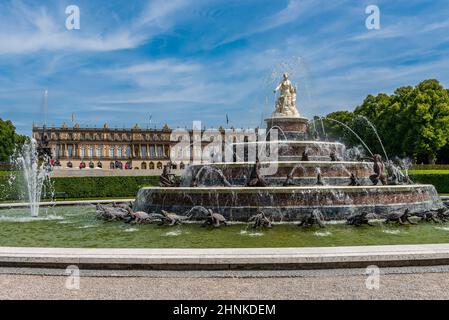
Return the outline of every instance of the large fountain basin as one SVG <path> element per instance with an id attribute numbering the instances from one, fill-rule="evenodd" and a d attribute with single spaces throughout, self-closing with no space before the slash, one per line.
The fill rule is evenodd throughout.
<path id="1" fill-rule="evenodd" d="M 373 174 L 373 162 L 362 162 L 340 161 L 336 162 L 328 161 L 280 161 L 275 163 L 265 162 L 261 162 L 262 168 L 272 165 L 276 165 L 276 172 L 271 175 L 267 175 L 264 177 L 267 183 L 271 186 L 282 186 L 286 179 L 287 175 L 291 173 L 295 184 L 302 186 L 311 186 L 316 184 L 317 180 L 317 169 L 320 169 L 321 175 L 325 184 L 330 185 L 340 185 L 342 186 L 350 184 L 350 177 L 351 173 L 355 174 L 360 180 L 361 184 L 371 184 L 369 176 Z M 183 176 L 183 186 L 190 186 L 192 177 L 196 176 L 198 185 L 202 185 L 215 186 L 223 183 L 216 169 L 223 173 L 226 178 L 232 185 L 243 186 L 246 184 L 254 165 L 253 163 L 243 162 L 230 162 L 226 163 L 215 163 L 207 165 L 190 165 L 187 169 Z"/>
<path id="2" fill-rule="evenodd" d="M 444 207 L 433 185 L 400 185 L 396 186 L 365 186 L 361 187 L 343 186 L 286 187 L 259 187 L 255 188 L 235 187 L 216 187 L 212 189 L 207 187 L 183 187 L 171 188 L 149 187 L 140 189 L 133 209 L 150 212 L 159 211 L 163 209 L 185 215 L 193 206 L 202 206 L 223 214 L 227 219 L 241 221 L 245 221 L 252 215 L 261 210 L 279 219 L 292 221 L 300 219 L 315 209 L 319 209 L 327 219 L 337 220 L 346 218 L 350 215 L 366 211 L 384 216 L 388 213 L 409 209 L 411 213 L 435 209 Z"/>
<path id="3" fill-rule="evenodd" d="M 270 146 L 272 152 L 277 152 L 279 161 L 297 160 L 301 160 L 303 153 L 307 151 L 310 160 L 321 161 L 328 161 L 332 152 L 339 158 L 343 158 L 345 149 L 345 145 L 338 142 L 333 142 L 310 140 L 278 140 L 274 141 L 260 141 L 254 142 L 234 143 L 237 147 L 240 145 L 249 148 L 253 145 L 260 147 Z"/>

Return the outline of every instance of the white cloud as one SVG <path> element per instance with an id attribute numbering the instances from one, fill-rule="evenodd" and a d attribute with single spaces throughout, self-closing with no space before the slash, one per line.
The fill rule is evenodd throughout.
<path id="1" fill-rule="evenodd" d="M 173 74 L 188 73 L 198 71 L 203 67 L 201 65 L 193 63 L 187 63 L 178 61 L 171 59 L 163 59 L 161 60 L 156 60 L 149 62 L 145 62 L 131 65 L 124 67 L 112 69 L 107 69 L 99 71 L 106 74 L 115 75 L 125 75 L 147 74 L 154 73 L 155 76 L 168 73 Z"/>
<path id="2" fill-rule="evenodd" d="M 51 15 L 45 7 L 28 7 L 18 0 L 9 5 L 0 5 L 0 54 L 25 54 L 40 51 L 56 51 L 61 50 L 77 52 L 82 51 L 111 51 L 136 48 L 146 42 L 150 37 L 165 31 L 173 25 L 175 19 L 164 19 L 187 4 L 185 0 L 163 1 L 151 1 L 141 15 L 127 24 L 106 31 L 89 28 L 82 25 L 81 30 L 71 31 L 65 29 L 64 20 L 56 14 Z"/>

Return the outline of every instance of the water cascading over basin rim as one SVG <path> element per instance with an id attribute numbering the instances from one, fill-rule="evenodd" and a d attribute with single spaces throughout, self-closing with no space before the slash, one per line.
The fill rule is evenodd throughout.
<path id="1" fill-rule="evenodd" d="M 308 120 L 300 116 L 296 108 L 296 86 L 291 83 L 288 73 L 284 73 L 283 78 L 274 91 L 280 93 L 275 102 L 275 109 L 271 118 L 265 119 L 267 126 L 265 139 L 255 137 L 236 140 L 230 145 L 224 145 L 223 150 L 227 157 L 215 159 L 206 164 L 193 164 L 187 167 L 183 173 L 179 187 L 174 187 L 167 177 L 161 176 L 162 187 L 148 187 L 140 189 L 133 209 L 151 212 L 170 211 L 183 215 L 193 207 L 200 206 L 220 213 L 229 220 L 246 221 L 252 216 L 262 212 L 271 217 L 286 221 L 298 220 L 318 209 L 327 220 L 340 220 L 359 213 L 374 213 L 382 216 L 397 211 L 417 213 L 444 208 L 434 186 L 430 185 L 413 184 L 408 176 L 390 162 L 384 163 L 380 155 L 372 153 L 364 141 L 359 139 L 370 156 L 366 158 L 363 150 L 346 150 L 344 143 L 321 140 L 314 121 L 312 131 L 308 127 Z M 269 157 L 256 157 L 259 151 L 269 153 Z M 327 140 L 323 122 L 322 136 Z M 232 161 L 228 158 L 232 149 Z M 278 136 L 273 129 L 279 130 Z M 351 128 L 351 132 L 359 137 Z"/>
<path id="2" fill-rule="evenodd" d="M 244 187 L 175 187 L 171 188 L 147 187 L 140 189 L 135 204 L 135 209 L 151 212 L 163 209 L 172 211 L 181 214 L 187 211 L 194 205 L 200 205 L 214 210 L 223 214 L 230 220 L 245 221 L 252 215 L 261 210 L 266 213 L 284 220 L 297 220 L 317 208 L 329 219 L 336 220 L 345 219 L 350 215 L 365 211 L 372 212 L 382 215 L 392 211 L 408 209 L 412 212 L 431 210 L 441 208 L 442 204 L 435 189 L 432 185 L 405 185 L 389 186 L 326 186 L 256 187 L 252 188 Z"/>

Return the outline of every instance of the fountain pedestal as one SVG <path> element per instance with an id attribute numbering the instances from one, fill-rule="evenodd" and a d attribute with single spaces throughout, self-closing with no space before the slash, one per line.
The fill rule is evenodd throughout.
<path id="1" fill-rule="evenodd" d="M 277 134 L 280 141 L 283 137 L 282 131 L 288 140 L 305 140 L 306 136 L 308 120 L 307 118 L 299 117 L 272 117 L 265 119 L 267 126 L 267 133 L 272 129 L 279 129 L 283 130 Z"/>

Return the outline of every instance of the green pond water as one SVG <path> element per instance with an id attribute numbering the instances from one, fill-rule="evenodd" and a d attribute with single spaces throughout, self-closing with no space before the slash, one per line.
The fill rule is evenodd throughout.
<path id="1" fill-rule="evenodd" d="M 99 247 L 122 248 L 185 248 L 286 247 L 379 245 L 400 244 L 449 243 L 449 224 L 420 223 L 416 225 L 387 225 L 378 223 L 373 227 L 366 226 L 354 227 L 341 224 L 330 224 L 324 229 L 316 228 L 306 229 L 293 225 L 284 224 L 274 225 L 273 229 L 253 231 L 244 224 L 233 225 L 226 227 L 216 228 L 210 227 L 204 228 L 197 224 L 189 224 L 171 227 L 167 226 L 126 224 L 122 222 L 105 222 L 96 219 L 94 206 L 82 206 L 78 207 L 68 207 L 42 208 L 39 218 L 31 218 L 28 210 L 24 209 L 0 210 L 0 246 L 49 247 L 84 247 L 95 248 Z"/>

